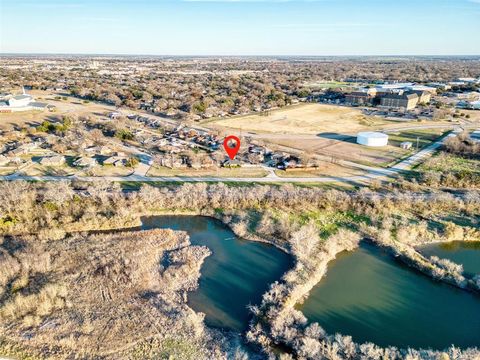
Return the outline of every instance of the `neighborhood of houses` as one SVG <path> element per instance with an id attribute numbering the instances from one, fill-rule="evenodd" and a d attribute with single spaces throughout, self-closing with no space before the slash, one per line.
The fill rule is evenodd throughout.
<path id="1" fill-rule="evenodd" d="M 7 134 L 2 134 L 0 141 L 0 167 L 10 167 L 20 172 L 38 164 L 46 168 L 63 167 L 92 174 L 99 168 L 125 169 L 125 173 L 137 172 L 139 167 L 143 168 L 139 174 L 146 175 L 151 165 L 169 168 L 191 168 L 195 169 L 208 168 L 250 166 L 260 166 L 287 170 L 303 168 L 314 168 L 319 165 L 314 156 L 306 156 L 279 150 L 274 146 L 267 147 L 248 138 L 244 139 L 241 150 L 234 161 L 228 159 L 222 148 L 223 136 L 214 131 L 196 126 L 190 126 L 157 116 L 151 116 L 145 113 L 139 114 L 117 110 L 102 114 L 94 125 L 84 120 L 80 121 L 83 132 L 72 132 L 66 137 L 53 131 L 35 130 L 27 134 L 14 130 Z M 467 92 L 452 92 L 452 87 L 467 84 L 480 84 L 480 79 L 463 78 L 450 83 L 428 83 L 424 84 L 404 83 L 385 83 L 367 87 L 363 86 L 343 94 L 342 100 L 327 97 L 316 99 L 322 102 L 333 102 L 350 106 L 363 106 L 365 114 L 387 116 L 392 113 L 408 114 L 421 105 L 431 104 L 434 99 L 445 97 L 453 101 L 455 108 L 480 109 L 480 93 L 475 91 Z M 33 110 L 54 110 L 54 107 L 46 103 L 39 103 L 23 89 L 21 95 L 6 94 L 0 95 L 0 112 L 15 112 Z M 384 132 L 365 131 L 357 134 L 356 142 L 367 147 L 380 147 L 388 145 L 389 137 Z M 105 124 L 115 124 L 125 122 L 125 130 L 132 136 L 120 137 L 105 128 Z M 99 130 L 102 135 L 101 141 L 94 140 L 89 132 L 94 129 Z M 412 142 L 404 141 L 398 145 L 405 150 L 412 149 Z M 424 109 L 421 113 L 427 117 L 430 109 Z"/>
<path id="2" fill-rule="evenodd" d="M 143 130 L 138 128 L 132 131 L 135 137 L 135 143 L 126 144 L 116 141 L 102 145 L 95 145 L 90 138 L 79 138 L 75 141 L 69 141 L 67 148 L 62 148 L 62 153 L 58 152 L 58 144 L 62 141 L 61 137 L 55 134 L 39 134 L 18 137 L 17 139 L 0 143 L 0 167 L 12 168 L 16 171 L 26 172 L 37 164 L 47 169 L 58 168 L 67 168 L 75 172 L 82 171 L 90 175 L 95 175 L 95 169 L 104 168 L 130 168 L 130 174 L 135 171 L 134 167 L 139 163 L 143 163 L 147 166 L 146 171 L 141 175 L 145 175 L 151 165 L 174 169 L 191 168 L 196 169 L 226 167 L 239 167 L 247 164 L 284 169 L 311 166 L 315 164 L 303 164 L 298 156 L 278 151 L 274 151 L 264 146 L 250 144 L 244 151 L 240 152 L 235 160 L 231 161 L 220 148 L 222 139 L 217 135 L 205 131 L 179 126 L 173 129 L 164 129 L 164 133 Z M 9 139 L 11 134 L 2 134 L 3 139 Z M 137 159 L 132 163 L 131 158 Z"/>
<path id="3" fill-rule="evenodd" d="M 50 134 L 46 136 L 36 136 L 32 138 L 26 137 L 21 139 L 10 141 L 0 145 L 0 167 L 14 166 L 16 170 L 25 170 L 35 164 L 41 165 L 47 168 L 69 166 L 80 169 L 89 169 L 101 164 L 105 166 L 109 165 L 126 167 L 128 161 L 129 155 L 123 152 L 115 151 L 110 147 L 106 146 L 94 146 L 88 141 L 83 142 L 83 150 L 81 153 L 70 151 L 66 151 L 60 154 L 53 150 L 55 144 L 58 140 L 56 135 Z"/>

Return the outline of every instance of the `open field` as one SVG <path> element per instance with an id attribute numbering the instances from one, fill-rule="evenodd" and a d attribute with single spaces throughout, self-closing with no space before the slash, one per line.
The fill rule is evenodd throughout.
<path id="1" fill-rule="evenodd" d="M 154 230 L 91 235 L 72 235 L 64 239 L 42 242 L 35 237 L 29 237 L 3 242 L 0 247 L 3 255 L 2 263 L 8 271 L 2 271 L 0 278 L 0 292 L 2 296 L 0 307 L 0 331 L 2 335 L 0 349 L 1 353 L 12 353 L 7 344 L 18 344 L 30 354 L 38 354 L 38 357 L 24 356 L 15 351 L 15 358 L 110 358 L 156 358 L 161 356 L 151 354 L 149 349 L 158 353 L 168 353 L 181 343 L 190 348 L 201 342 L 205 332 L 201 316 L 193 312 L 185 303 L 185 293 L 197 287 L 201 263 L 210 253 L 206 247 L 191 246 L 186 232 Z M 180 349 L 176 351 L 178 358 L 186 358 Z M 159 267 L 159 259 L 165 259 L 165 265 Z M 174 341 L 171 349 L 167 349 L 169 341 Z M 28 341 L 23 335 L 28 328 Z M 176 276 L 182 280 L 170 280 Z"/>
<path id="2" fill-rule="evenodd" d="M 170 176 L 201 177 L 243 177 L 247 178 L 252 177 L 265 177 L 268 173 L 263 169 L 256 167 L 225 168 L 211 169 L 205 169 L 195 170 L 190 168 L 184 169 L 172 169 L 165 167 L 152 166 L 148 172 L 146 176 Z"/>
<path id="3" fill-rule="evenodd" d="M 397 132 L 393 132 L 389 133 L 389 145 L 397 147 L 403 142 L 408 141 L 413 143 L 413 147 L 416 148 L 418 138 L 418 149 L 421 149 L 429 145 L 447 132 L 447 129 L 420 129 L 416 130 L 409 130 Z"/>
<path id="4" fill-rule="evenodd" d="M 94 115 L 100 116 L 115 109 L 113 106 L 104 105 L 92 102 L 84 102 L 81 100 L 68 96 L 66 100 L 58 99 L 58 95 L 38 90 L 29 92 L 29 94 L 33 95 L 36 101 L 45 102 L 56 107 L 55 111 L 52 112 L 48 111 L 31 111 L 12 113 L 0 113 L 0 129 L 5 129 L 6 127 L 19 126 L 36 126 L 47 120 L 55 120 L 64 115 L 89 116 Z"/>
<path id="5" fill-rule="evenodd" d="M 430 187 L 443 187 L 473 189 L 478 189 L 480 186 L 480 157 L 472 155 L 468 156 L 441 151 L 438 151 L 435 155 L 428 159 L 423 163 L 415 167 L 411 174 L 421 183 Z"/>
<path id="6" fill-rule="evenodd" d="M 391 164 L 397 160 L 413 153 L 414 149 L 410 150 L 404 150 L 399 146 L 402 141 L 411 141 L 415 149 L 417 137 L 419 138 L 419 149 L 429 145 L 443 135 L 448 129 L 424 129 L 400 131 L 397 133 L 389 133 L 389 142 L 388 146 L 382 147 L 368 147 L 357 144 L 355 136 L 347 136 L 339 138 L 330 138 L 326 136 L 307 138 L 300 140 L 294 137 L 290 139 L 286 137 L 281 138 L 263 139 L 271 147 L 279 146 L 298 150 L 313 154 L 331 157 L 334 159 L 339 159 L 357 162 L 368 165 L 383 166 Z"/>
<path id="7" fill-rule="evenodd" d="M 383 164 L 387 164 L 405 155 L 409 152 L 398 147 L 388 146 L 376 148 L 364 146 L 357 144 L 354 137 L 344 140 L 327 139 L 309 140 L 300 141 L 296 140 L 276 140 L 275 143 L 284 146 L 294 148 L 311 153 L 330 157 L 333 159 L 338 159 L 351 161 L 369 165 L 374 165 L 378 166 Z"/>
<path id="8" fill-rule="evenodd" d="M 325 132 L 342 134 L 356 132 L 367 129 L 375 128 L 387 124 L 395 124 L 392 122 L 377 118 L 366 118 L 362 113 L 362 109 L 311 103 L 313 104 L 304 104 L 288 107 L 273 111 L 267 116 L 259 114 L 231 118 L 224 120 L 216 121 L 215 125 L 247 131 L 270 133 L 301 134 L 316 134 Z"/>
<path id="9" fill-rule="evenodd" d="M 274 134 L 295 135 L 303 134 L 334 137 L 334 136 L 355 135 L 360 131 L 371 131 L 390 130 L 405 127 L 445 126 L 453 124 L 442 121 L 421 121 L 401 122 L 378 117 L 373 117 L 364 115 L 361 108 L 356 108 L 315 103 L 295 105 L 272 111 L 267 114 L 255 114 L 244 116 L 237 116 L 226 119 L 218 119 L 205 123 L 206 127 L 210 127 L 215 129 L 224 128 L 241 130 L 244 135 Z"/>
<path id="10" fill-rule="evenodd" d="M 444 171 L 447 169 L 453 172 L 473 172 L 480 173 L 480 160 L 467 158 L 452 154 L 441 152 L 436 154 L 431 158 L 426 161 L 417 167 L 416 169 L 422 171 Z"/>

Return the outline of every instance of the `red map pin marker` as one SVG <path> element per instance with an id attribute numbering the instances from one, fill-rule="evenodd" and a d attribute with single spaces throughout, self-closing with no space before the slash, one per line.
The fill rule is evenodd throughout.
<path id="1" fill-rule="evenodd" d="M 235 160 L 234 159 L 239 150 L 240 146 L 240 139 L 235 136 L 232 135 L 225 137 L 223 144 L 224 148 L 228 155 L 231 160 Z M 234 147 L 229 146 L 234 140 L 235 144 Z"/>

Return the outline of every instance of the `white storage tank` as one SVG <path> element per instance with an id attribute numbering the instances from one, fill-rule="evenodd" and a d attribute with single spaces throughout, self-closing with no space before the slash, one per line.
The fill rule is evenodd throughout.
<path id="1" fill-rule="evenodd" d="M 357 136 L 357 143 L 360 144 L 368 146 L 376 147 L 385 146 L 388 144 L 388 135 L 383 133 L 377 132 L 360 132 Z"/>

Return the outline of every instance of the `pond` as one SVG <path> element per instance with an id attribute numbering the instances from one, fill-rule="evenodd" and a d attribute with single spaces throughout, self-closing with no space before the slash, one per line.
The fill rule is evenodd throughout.
<path id="1" fill-rule="evenodd" d="M 409 347 L 443 349 L 453 344 L 462 348 L 480 346 L 480 296 L 466 292 L 448 285 L 437 282 L 399 263 L 390 255 L 370 244 L 362 244 L 357 251 L 340 253 L 338 258 L 329 264 L 329 269 L 326 276 L 312 291 L 305 303 L 298 307 L 310 321 L 318 322 L 330 335 L 337 332 L 347 335 L 351 335 L 356 342 L 372 342 L 382 346 L 392 345 L 403 348 Z"/>
<path id="2" fill-rule="evenodd" d="M 463 265 L 465 271 L 470 274 L 476 274 L 480 273 L 480 241 L 474 242 L 455 241 L 451 242 L 430 244 L 419 248 L 419 251 L 426 256 L 437 256 L 441 258 L 446 258 L 455 262 Z"/>
<path id="3" fill-rule="evenodd" d="M 169 228 L 188 232 L 192 245 L 205 245 L 212 251 L 212 255 L 206 258 L 201 270 L 201 275 L 198 291 L 189 293 L 188 298 L 189 305 L 195 310 L 206 314 L 205 322 L 210 326 L 223 328 L 240 332 L 247 329 L 250 316 L 247 306 L 251 304 L 260 304 L 263 293 L 268 289 L 269 285 L 280 278 L 292 265 L 292 258 L 272 245 L 239 239 L 230 229 L 221 222 L 215 219 L 201 216 L 156 216 L 142 219 L 142 228 Z"/>

